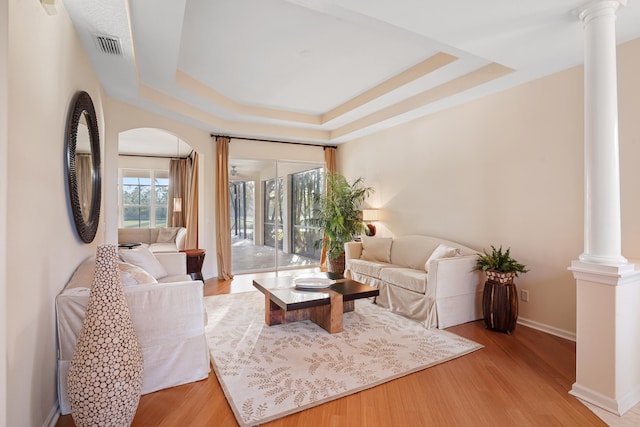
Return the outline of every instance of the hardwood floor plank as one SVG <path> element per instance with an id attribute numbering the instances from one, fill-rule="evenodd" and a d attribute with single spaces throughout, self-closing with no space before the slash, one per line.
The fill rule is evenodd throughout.
<path id="1" fill-rule="evenodd" d="M 482 320 L 452 327 L 447 330 L 485 345 L 483 349 L 459 358 L 287 417 L 263 425 L 271 427 L 364 426 L 560 426 L 605 426 L 606 424 L 585 406 L 568 393 L 575 379 L 575 343 L 519 325 L 511 335 L 485 329 Z M 209 379 L 164 390 L 142 396 L 134 421 L 132 426 L 237 426 L 235 418 L 212 369 Z M 238 276 L 230 281 L 211 279 L 205 283 L 205 295 L 253 291 L 252 281 L 254 276 Z M 56 426 L 61 427 L 75 426 L 70 415 L 60 417 Z"/>

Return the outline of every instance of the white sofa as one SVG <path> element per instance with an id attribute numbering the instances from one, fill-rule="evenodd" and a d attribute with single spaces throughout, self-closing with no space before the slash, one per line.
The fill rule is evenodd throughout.
<path id="1" fill-rule="evenodd" d="M 427 328 L 437 327 L 444 328 L 482 318 L 482 303 L 483 281 L 482 274 L 474 269 L 478 255 L 477 251 L 456 243 L 435 237 L 413 235 L 393 238 L 363 237 L 361 242 L 349 242 L 345 244 L 345 277 L 379 288 L 380 294 L 375 300 L 376 304 L 387 308 L 391 311 L 424 323 Z"/>
<path id="2" fill-rule="evenodd" d="M 176 252 L 185 249 L 186 228 L 182 227 L 169 227 L 165 228 L 118 228 L 118 243 L 141 243 L 149 248 L 151 252 L 156 253 Z"/>
<path id="3" fill-rule="evenodd" d="M 138 338 L 143 351 L 144 371 L 142 394 L 207 378 L 210 370 L 209 352 L 204 332 L 206 315 L 203 302 L 203 282 L 193 281 L 186 273 L 186 257 L 184 253 L 161 253 L 154 256 L 162 265 L 167 274 L 155 283 L 124 285 L 124 292 Z M 76 342 L 81 329 L 90 292 L 92 277 L 90 259 L 81 265 L 65 288 L 56 298 L 58 345 L 58 395 L 61 414 L 71 413 L 66 389 L 67 376 Z M 121 265 L 121 275 L 123 282 L 133 279 L 127 274 L 123 274 Z"/>

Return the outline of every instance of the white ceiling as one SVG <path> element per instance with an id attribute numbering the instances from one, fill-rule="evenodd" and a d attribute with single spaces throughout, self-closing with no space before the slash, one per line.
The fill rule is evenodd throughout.
<path id="1" fill-rule="evenodd" d="M 414 0 L 162 0 L 64 0 L 65 6 L 108 95 L 147 110 L 197 126 L 214 134 L 325 144 L 337 144 L 583 63 L 583 29 L 574 11 L 587 2 L 572 0 L 464 0 L 452 1 Z M 617 13 L 617 43 L 640 37 L 640 2 L 632 1 Z M 122 56 L 100 52 L 94 38 L 95 34 L 117 37 L 121 46 Z"/>

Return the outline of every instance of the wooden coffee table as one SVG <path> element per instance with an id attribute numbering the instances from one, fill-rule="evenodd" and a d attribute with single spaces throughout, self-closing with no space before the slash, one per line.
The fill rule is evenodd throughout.
<path id="1" fill-rule="evenodd" d="M 253 280 L 253 285 L 265 295 L 265 323 L 271 326 L 297 321 L 310 320 L 317 324 L 330 333 L 341 332 L 343 327 L 342 317 L 344 312 L 353 311 L 355 299 L 379 296 L 379 289 L 348 279 L 327 273 L 322 277 L 327 277 L 338 281 L 327 288 L 308 290 L 297 289 L 293 282 L 293 277 L 261 278 Z"/>

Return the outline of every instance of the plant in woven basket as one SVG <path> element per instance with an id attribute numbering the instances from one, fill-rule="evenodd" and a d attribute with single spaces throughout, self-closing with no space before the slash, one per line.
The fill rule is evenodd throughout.
<path id="1" fill-rule="evenodd" d="M 517 277 L 519 273 L 524 273 L 528 272 L 525 265 L 521 264 L 511 256 L 509 247 L 504 252 L 501 245 L 497 250 L 492 244 L 492 251 L 489 255 L 483 248 L 483 254 L 478 257 L 475 269 L 482 271 L 487 273 L 488 278 L 512 277 Z"/>
<path id="2" fill-rule="evenodd" d="M 320 195 L 315 195 L 315 208 L 313 212 L 312 225 L 322 227 L 325 233 L 323 238 L 317 243 L 327 250 L 328 259 L 335 260 L 344 255 L 344 243 L 350 241 L 365 230 L 361 214 L 363 202 L 373 190 L 371 187 L 365 187 L 363 178 L 356 179 L 353 183 L 349 183 L 345 177 L 338 173 L 326 173 L 326 194 Z"/>

